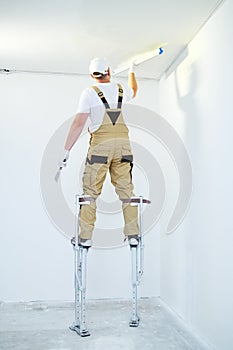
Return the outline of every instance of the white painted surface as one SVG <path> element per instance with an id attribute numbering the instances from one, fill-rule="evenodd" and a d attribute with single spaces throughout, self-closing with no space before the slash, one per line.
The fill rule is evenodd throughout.
<path id="1" fill-rule="evenodd" d="M 162 235 L 160 243 L 154 232 L 146 237 L 148 249 L 144 281 L 141 290 L 142 295 L 159 295 L 159 246 L 161 242 L 161 295 L 164 301 L 216 349 L 227 350 L 233 347 L 232 330 L 232 295 L 233 291 L 232 280 L 232 225 L 231 214 L 232 178 L 233 172 L 231 159 L 232 139 L 232 118 L 231 114 L 232 96 L 232 49 L 230 44 L 233 32 L 231 14 L 233 10 L 231 1 L 226 1 L 192 42 L 189 46 L 187 58 L 177 68 L 177 79 L 180 90 L 180 97 L 176 93 L 175 76 L 171 69 L 160 84 L 160 105 L 161 115 L 166 118 L 182 137 L 189 152 L 193 166 L 194 182 L 193 196 L 189 212 L 183 223 L 175 233 L 169 236 Z M 44 210 L 40 199 L 39 178 L 40 166 L 45 146 L 56 129 L 77 110 L 77 96 L 90 81 L 81 78 L 22 75 L 0 75 L 1 101 L 1 159 L 2 163 L 1 180 L 1 240 L 0 251 L 1 279 L 0 299 L 8 301 L 35 300 L 70 300 L 73 296 L 73 256 L 69 242 L 53 227 Z M 129 255 L 126 247 L 120 250 L 106 251 L 91 251 L 89 258 L 89 298 L 111 297 L 129 297 Z M 148 82 L 141 82 L 140 95 L 135 102 L 158 111 L 158 87 Z M 161 223 L 163 229 L 177 194 L 177 179 L 167 171 L 166 187 L 168 194 L 166 213 L 163 217 Z M 163 168 L 173 168 L 164 155 Z M 155 90 L 151 97 L 152 85 Z M 103 286 L 107 278 L 108 286 Z"/>
<path id="2" fill-rule="evenodd" d="M 159 78 L 179 53 L 194 36 L 222 0 L 172 0 L 154 1 L 149 0 L 139 1 L 130 1 L 118 0 L 117 4 L 106 0 L 100 2 L 84 0 L 76 0 L 60 1 L 54 0 L 37 2 L 24 0 L 0 1 L 0 47 L 1 55 L 0 68 L 31 70 L 74 72 L 81 74 L 88 74 L 88 68 L 87 61 L 97 56 L 106 56 L 114 68 L 136 55 L 152 50 L 164 43 L 168 43 L 165 49 L 166 53 L 161 57 L 157 57 L 143 64 L 139 70 L 139 76 Z"/>
<path id="3" fill-rule="evenodd" d="M 174 127 L 179 133 L 184 141 L 191 158 L 193 170 L 193 196 L 189 211 L 182 225 L 170 236 L 161 235 L 161 298 L 179 314 L 183 317 L 185 321 L 208 341 L 214 349 L 229 350 L 233 347 L 232 325 L 233 321 L 233 304 L 232 300 L 233 288 L 232 274 L 233 270 L 232 202 L 233 192 L 232 180 L 233 176 L 232 153 L 233 144 L 232 137 L 233 124 L 232 113 L 232 93 L 233 71 L 232 67 L 233 51 L 230 44 L 233 33 L 232 17 L 233 9 L 233 1 L 226 1 L 191 43 L 188 48 L 187 57 L 177 67 L 176 72 L 164 78 L 160 85 L 161 101 L 161 113 Z M 176 82 L 176 76 L 180 91 L 177 95 Z"/>

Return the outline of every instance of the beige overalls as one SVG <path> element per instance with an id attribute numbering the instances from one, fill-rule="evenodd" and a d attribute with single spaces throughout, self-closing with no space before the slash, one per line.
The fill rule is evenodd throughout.
<path id="1" fill-rule="evenodd" d="M 111 109 L 102 92 L 95 85 L 93 88 L 101 99 L 105 107 L 105 112 L 102 124 L 96 131 L 91 134 L 90 145 L 87 156 L 83 179 L 83 193 L 93 198 L 89 205 L 85 205 L 81 206 L 80 215 L 80 238 L 87 239 L 91 239 L 96 217 L 96 204 L 95 200 L 101 193 L 102 187 L 108 171 L 110 172 L 111 180 L 117 194 L 122 201 L 133 196 L 132 172 L 133 160 L 128 134 L 128 129 L 124 121 L 121 109 L 123 94 L 123 90 L 120 84 L 118 84 L 118 104 L 116 109 Z M 122 202 L 123 212 L 125 224 L 124 231 L 125 236 L 138 234 L 138 216 L 137 207 L 132 206 L 128 203 Z"/>

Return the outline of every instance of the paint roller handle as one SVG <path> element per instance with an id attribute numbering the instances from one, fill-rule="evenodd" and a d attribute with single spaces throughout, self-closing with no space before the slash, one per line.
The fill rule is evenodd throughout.
<path id="1" fill-rule="evenodd" d="M 129 73 L 130 74 L 131 73 L 135 73 L 135 68 L 136 66 L 134 62 L 132 62 L 129 68 L 128 74 Z"/>

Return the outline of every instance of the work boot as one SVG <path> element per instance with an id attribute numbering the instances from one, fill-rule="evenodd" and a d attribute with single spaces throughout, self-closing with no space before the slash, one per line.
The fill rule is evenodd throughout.
<path id="1" fill-rule="evenodd" d="M 78 244 L 80 246 L 82 246 L 88 248 L 92 246 L 92 240 L 90 239 L 84 239 L 79 237 Z"/>
<path id="2" fill-rule="evenodd" d="M 90 239 L 84 239 L 79 237 L 78 240 L 78 245 L 81 246 L 86 247 L 88 248 L 92 246 L 92 240 Z M 72 237 L 71 242 L 72 245 L 75 246 L 75 237 Z"/>
<path id="3" fill-rule="evenodd" d="M 126 238 L 128 238 L 129 245 L 132 246 L 137 246 L 139 243 L 139 236 L 137 235 L 130 235 Z"/>
<path id="4" fill-rule="evenodd" d="M 75 246 L 76 241 L 75 237 L 72 237 L 70 241 L 73 246 Z"/>

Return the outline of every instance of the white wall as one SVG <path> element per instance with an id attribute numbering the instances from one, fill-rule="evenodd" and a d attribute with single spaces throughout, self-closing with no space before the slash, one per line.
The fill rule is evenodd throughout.
<path id="1" fill-rule="evenodd" d="M 161 282 L 161 297 L 172 308 L 199 334 L 215 349 L 227 350 L 233 348 L 232 325 L 232 305 L 233 284 L 232 280 L 233 248 L 231 209 L 233 168 L 231 158 L 232 142 L 232 89 L 233 75 L 231 62 L 233 58 L 231 44 L 233 32 L 232 19 L 233 5 L 231 1 L 226 1 L 209 21 L 188 47 L 187 57 L 179 64 L 184 55 L 177 61 L 176 71 L 164 77 L 160 84 L 160 113 L 176 130 L 182 138 L 190 155 L 193 171 L 193 194 L 189 211 L 180 227 L 171 235 L 163 234 L 177 194 L 177 179 L 165 154 L 162 162 L 165 169 L 167 193 L 166 209 L 161 221 L 162 233 L 159 241 L 157 225 L 145 238 L 147 248 L 144 280 L 141 289 L 141 295 L 148 296 L 159 295 Z M 53 226 L 43 207 L 40 192 L 40 167 L 46 145 L 57 128 L 68 118 L 75 114 L 79 95 L 83 88 L 91 83 L 88 79 L 62 76 L 14 74 L 0 76 L 1 103 L 0 108 L 1 127 L 0 131 L 1 157 L 1 193 L 0 300 L 6 301 L 39 300 L 71 300 L 73 296 L 73 254 L 68 239 Z M 89 254 L 88 297 L 93 298 L 118 297 L 130 297 L 130 260 L 128 247 L 110 250 L 91 250 Z M 134 103 L 159 111 L 158 84 L 141 81 L 139 97 Z M 152 152 L 158 151 L 154 145 Z M 159 249 L 161 244 L 161 260 Z"/>
<path id="2" fill-rule="evenodd" d="M 182 317 L 197 333 L 205 338 L 212 348 L 223 350 L 229 350 L 233 348 L 233 336 L 232 332 L 233 318 L 233 234 L 232 208 L 233 188 L 232 182 L 233 176 L 233 168 L 232 157 L 233 141 L 232 134 L 233 128 L 232 107 L 233 73 L 232 65 L 233 57 L 232 43 L 233 27 L 232 21 L 233 1 L 226 1 L 202 29 L 188 47 L 186 58 L 184 54 L 178 60 L 173 73 L 164 77 L 160 85 L 160 112 L 173 126 L 183 139 L 191 159 L 193 171 L 193 194 L 191 204 L 187 215 L 181 226 L 171 235 L 161 234 L 161 298 Z M 166 223 L 167 217 L 162 218 Z"/>
<path id="3" fill-rule="evenodd" d="M 1 117 L 0 139 L 1 147 L 1 230 L 0 257 L 0 300 L 7 301 L 52 300 L 73 300 L 73 252 L 68 238 L 61 234 L 51 223 L 43 207 L 40 190 L 40 173 L 41 163 L 45 148 L 53 134 L 63 122 L 76 113 L 79 95 L 83 88 L 91 84 L 91 80 L 87 78 L 47 75 L 25 74 L 12 74 L 8 75 L 0 75 Z M 110 250 L 91 250 L 89 256 L 88 297 L 95 298 L 121 297 L 130 298 L 130 257 L 128 247 Z M 159 294 L 159 236 L 155 231 L 146 235 L 146 242 L 148 249 L 145 264 L 146 271 L 143 285 L 140 293 L 145 296 L 154 296 Z M 135 103 L 154 109 L 158 109 L 158 87 L 155 83 L 145 81 L 140 83 L 140 92 Z M 70 206 L 73 206 L 73 192 Z M 156 247 L 151 255 L 151 247 Z"/>

